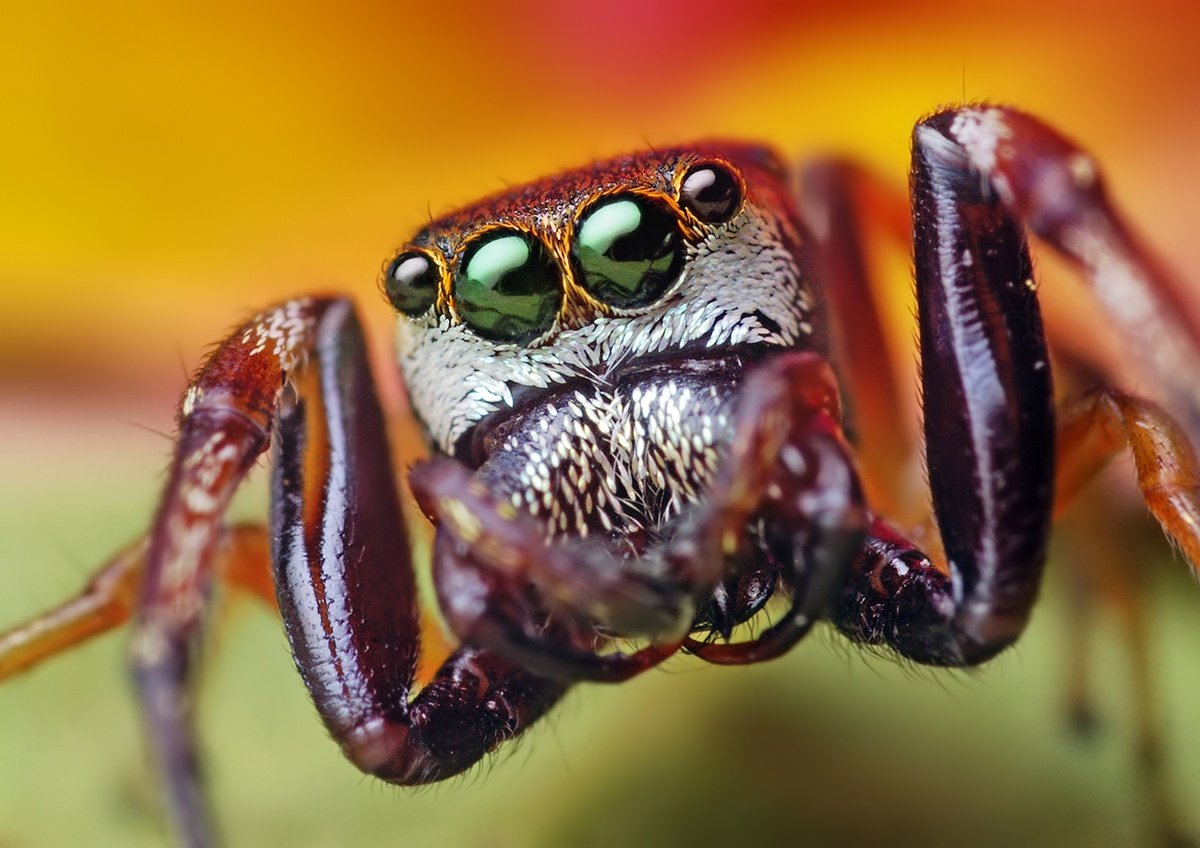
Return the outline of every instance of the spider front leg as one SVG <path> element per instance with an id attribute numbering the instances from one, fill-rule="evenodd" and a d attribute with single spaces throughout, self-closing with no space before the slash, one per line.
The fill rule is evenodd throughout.
<path id="1" fill-rule="evenodd" d="M 912 189 L 927 454 L 933 504 L 949 563 L 943 570 L 883 524 L 877 524 L 836 620 L 855 639 L 886 643 L 919 662 L 965 665 L 987 659 L 1017 637 L 1036 593 L 1052 503 L 1053 423 L 1047 358 L 1022 227 L 1027 225 L 1080 264 L 1170 393 L 1180 412 L 1194 420 L 1196 313 L 1188 309 L 1178 284 L 1159 270 L 1130 237 L 1106 199 L 1091 161 L 1083 152 L 1038 121 L 1013 110 L 992 107 L 955 110 L 932 116 L 915 131 Z M 1139 478 L 1149 506 L 1195 566 L 1200 492 L 1193 447 L 1168 416 L 1152 405 L 1111 391 L 1067 424 L 1060 464 L 1077 476 L 1091 473 L 1125 433 L 1138 460 Z M 1080 432 L 1107 428 L 1107 443 L 1088 447 Z"/>
<path id="2" fill-rule="evenodd" d="M 564 692 L 564 684 L 537 677 L 486 651 L 464 647 L 451 656 L 416 698 L 409 698 L 421 643 L 408 543 L 392 473 L 383 415 L 375 395 L 359 326 L 348 300 L 303 298 L 264 312 L 225 341 L 204 366 L 182 402 L 177 449 L 166 489 L 149 536 L 130 656 L 152 748 L 165 782 L 169 807 L 183 843 L 200 846 L 213 842 L 198 778 L 188 693 L 196 645 L 209 592 L 224 507 L 279 423 L 272 527 L 277 597 L 297 663 L 324 721 L 351 760 L 363 770 L 399 783 L 421 783 L 458 773 L 541 715 Z"/>
<path id="3" fill-rule="evenodd" d="M 168 482 L 149 533 L 140 590 L 136 600 L 129 658 L 153 755 L 164 778 L 167 801 L 182 842 L 189 845 L 206 845 L 212 841 L 198 779 L 197 756 L 191 732 L 188 684 L 209 594 L 223 512 L 239 483 L 268 443 L 276 404 L 296 362 L 310 346 L 315 328 L 335 302 L 302 298 L 263 313 L 227 339 L 210 358 L 186 393 L 179 412 L 180 429 Z"/>
<path id="4" fill-rule="evenodd" d="M 855 639 L 889 644 L 901 654 L 919 662 L 941 665 L 969 665 L 988 659 L 1013 642 L 1024 628 L 1040 582 L 1053 500 L 1054 421 L 1049 364 L 1028 253 L 1020 224 L 973 167 L 959 142 L 946 134 L 953 112 L 931 118 L 916 130 L 912 181 L 915 253 L 927 462 L 934 509 L 948 562 L 946 572 L 885 526 L 877 523 L 835 618 L 840 628 Z"/>
<path id="5" fill-rule="evenodd" d="M 309 366 L 298 375 L 296 395 L 285 397 L 279 412 L 278 454 L 273 481 L 273 555 L 280 609 L 298 667 L 324 721 L 347 755 L 361 770 L 395 783 L 410 785 L 440 780 L 465 770 L 506 739 L 518 735 L 565 693 L 566 684 L 540 677 L 487 650 L 469 644 L 453 652 L 415 699 L 410 697 L 421 644 L 415 580 L 387 444 L 385 423 L 375 395 L 358 324 L 347 306 L 316 328 Z"/>

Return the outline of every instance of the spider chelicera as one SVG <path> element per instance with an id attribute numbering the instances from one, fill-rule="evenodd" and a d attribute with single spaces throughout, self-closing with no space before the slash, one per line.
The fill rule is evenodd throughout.
<path id="1" fill-rule="evenodd" d="M 832 162 L 806 170 L 798 193 L 772 153 L 749 145 L 718 143 L 632 154 L 521 187 L 432 222 L 386 264 L 382 288 L 399 315 L 398 355 L 409 397 L 435 457 L 414 467 L 408 483 L 436 529 L 432 571 L 441 613 L 460 643 L 417 694 L 411 695 L 421 642 L 413 568 L 386 433 L 354 308 L 344 297 L 302 297 L 263 311 L 219 345 L 184 394 L 172 472 L 149 535 L 112 560 L 76 599 L 0 637 L 0 678 L 132 617 L 131 660 L 146 724 L 182 841 L 199 846 L 212 840 L 196 772 L 185 683 L 214 575 L 263 593 L 268 534 L 275 592 L 297 665 L 327 727 L 359 769 L 400 785 L 435 781 L 459 773 L 540 718 L 577 681 L 623 681 L 682 651 L 716 664 L 760 662 L 783 654 L 823 618 L 854 641 L 887 647 L 916 663 L 962 667 L 988 661 L 1020 636 L 1038 591 L 1052 512 L 1109 456 L 1129 444 L 1147 505 L 1194 567 L 1200 562 L 1198 470 L 1192 442 L 1200 430 L 1200 314 L 1189 294 L 1142 253 L 1109 206 L 1092 159 L 1045 125 L 1012 109 L 982 106 L 947 110 L 919 122 L 914 135 L 912 201 L 926 456 L 933 511 L 898 528 L 888 516 L 913 510 L 894 478 L 915 450 L 889 415 L 897 382 L 879 343 L 879 308 L 867 289 L 853 223 L 858 169 Z M 1156 381 L 1166 408 L 1101 384 L 1056 418 L 1048 354 L 1024 235 L 1027 227 L 1079 264 Z M 275 444 L 271 529 L 228 528 L 221 520 L 230 496 L 269 442 Z M 774 598 L 783 611 L 742 639 L 733 637 Z M 905 536 L 925 526 L 928 556 Z"/>

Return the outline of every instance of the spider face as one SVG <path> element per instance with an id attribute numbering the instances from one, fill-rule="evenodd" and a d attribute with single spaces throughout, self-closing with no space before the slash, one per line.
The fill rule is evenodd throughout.
<path id="1" fill-rule="evenodd" d="M 775 180 L 763 178 L 777 167 L 764 150 L 716 144 L 709 150 L 675 149 L 620 158 L 494 197 L 431 223 L 387 264 L 383 287 L 400 313 L 397 350 L 414 408 L 436 448 L 478 465 L 487 436 L 517 410 L 557 396 L 590 398 L 588 416 L 610 417 L 613 428 L 631 415 L 613 394 L 613 387 L 638 370 L 690 366 L 710 359 L 736 371 L 738 356 L 758 357 L 760 348 L 791 348 L 809 344 L 813 335 L 811 277 L 800 258 L 798 225 Z"/>

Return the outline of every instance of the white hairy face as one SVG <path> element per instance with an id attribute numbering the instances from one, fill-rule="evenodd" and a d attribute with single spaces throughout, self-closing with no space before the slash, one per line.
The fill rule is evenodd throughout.
<path id="1" fill-rule="evenodd" d="M 538 338 L 521 343 L 485 338 L 462 320 L 446 285 L 435 305 L 415 317 L 400 315 L 397 337 L 399 360 L 414 409 L 434 446 L 449 454 L 472 427 L 492 414 L 513 406 L 515 389 L 555 390 L 573 384 L 605 385 L 620 370 L 643 359 L 709 355 L 759 344 L 787 348 L 809 346 L 812 333 L 812 297 L 799 254 L 801 237 L 777 176 L 741 148 L 716 148 L 721 152 L 709 157 L 696 150 L 671 151 L 619 160 L 524 189 L 435 223 L 413 243 L 434 254 L 448 281 L 453 279 L 474 235 L 500 225 L 519 228 L 543 242 L 558 264 L 565 296 L 553 323 Z M 680 272 L 653 302 L 634 308 L 617 308 L 594 300 L 580 287 L 570 253 L 582 211 L 595 207 L 597 198 L 619 196 L 623 188 L 659 197 L 679 216 L 684 260 Z M 679 193 L 684 173 L 698 161 L 722 163 L 738 177 L 741 197 L 729 220 L 709 225 L 681 207 Z"/>

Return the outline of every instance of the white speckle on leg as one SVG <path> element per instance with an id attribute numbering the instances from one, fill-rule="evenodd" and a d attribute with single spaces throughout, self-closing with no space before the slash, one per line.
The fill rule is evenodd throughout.
<path id="1" fill-rule="evenodd" d="M 193 384 L 187 390 L 182 406 L 182 414 L 184 418 L 190 416 L 197 403 L 203 398 L 203 391 L 200 386 Z"/>
<path id="2" fill-rule="evenodd" d="M 280 360 L 281 368 L 286 372 L 292 369 L 303 346 L 308 324 L 304 314 L 311 304 L 311 298 L 300 298 L 288 302 L 277 308 L 259 316 L 242 336 L 242 344 L 255 343 L 249 355 L 256 356 L 270 349 L 271 354 Z"/>
<path id="3" fill-rule="evenodd" d="M 950 127 L 950 134 L 966 151 L 973 166 L 985 174 L 990 175 L 996 164 L 998 151 L 1002 142 L 1010 138 L 1012 134 L 1005 122 L 1003 113 L 1000 109 L 989 108 L 987 109 L 964 109 L 958 112 Z"/>

